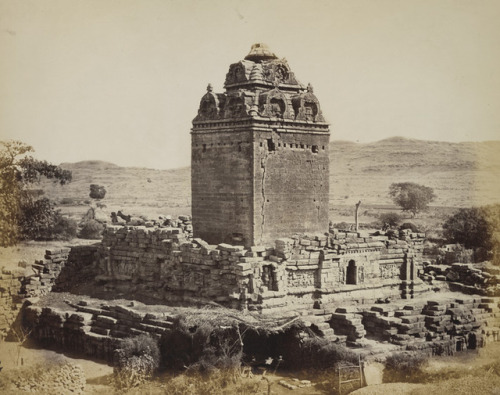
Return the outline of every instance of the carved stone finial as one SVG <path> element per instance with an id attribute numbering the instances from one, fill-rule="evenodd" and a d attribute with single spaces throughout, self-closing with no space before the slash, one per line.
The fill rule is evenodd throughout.
<path id="1" fill-rule="evenodd" d="M 270 50 L 266 44 L 262 43 L 253 44 L 249 53 L 245 58 L 245 60 L 250 60 L 256 62 L 266 61 L 270 60 L 277 59 L 277 56 Z"/>
<path id="2" fill-rule="evenodd" d="M 209 83 L 207 87 L 207 92 L 212 92 L 213 90 L 213 88 L 211 84 Z"/>
<path id="3" fill-rule="evenodd" d="M 313 87 L 311 83 L 309 83 L 307 87 L 307 92 L 311 93 L 315 92 L 314 91 Z"/>

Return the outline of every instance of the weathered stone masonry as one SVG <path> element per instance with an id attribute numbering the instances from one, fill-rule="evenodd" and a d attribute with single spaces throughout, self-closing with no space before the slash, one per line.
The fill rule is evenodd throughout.
<path id="1" fill-rule="evenodd" d="M 4 271 L 0 274 L 0 339 L 7 336 L 17 319 L 26 300 L 33 301 L 37 298 L 55 290 L 63 291 L 70 290 L 76 285 L 82 282 L 94 280 L 97 245 L 77 246 L 69 248 L 47 250 L 44 259 L 36 261 L 31 266 L 32 272 L 23 274 Z"/>
<path id="2" fill-rule="evenodd" d="M 245 59 L 230 66 L 226 77 L 224 93 L 214 93 L 210 85 L 201 100 L 197 117 L 193 120 L 192 137 L 192 211 L 195 236 L 214 244 L 222 242 L 247 246 L 272 243 L 279 237 L 306 232 L 323 233 L 328 227 L 329 163 L 329 128 L 322 115 L 319 104 L 311 86 L 306 87 L 298 82 L 285 59 L 279 59 L 260 44 L 256 44 Z"/>
<path id="3" fill-rule="evenodd" d="M 190 234 L 183 232 L 181 228 L 155 228 L 108 226 L 98 252 L 99 258 L 97 280 L 113 287 L 156 301 L 180 300 L 191 297 L 204 298 L 234 308 L 267 311 L 277 308 L 282 314 L 289 310 L 308 310 L 315 306 L 332 304 L 342 301 L 370 302 L 382 298 L 409 298 L 426 288 L 416 274 L 421 262 L 423 239 L 421 234 L 402 233 L 398 240 L 384 236 L 374 236 L 340 232 L 329 235 L 300 235 L 276 240 L 274 246 L 253 246 L 248 248 L 226 244 L 210 245 L 200 239 L 190 239 Z"/>

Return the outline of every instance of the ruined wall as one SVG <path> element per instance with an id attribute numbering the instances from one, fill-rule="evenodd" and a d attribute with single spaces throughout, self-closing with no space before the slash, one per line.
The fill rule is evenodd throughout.
<path id="1" fill-rule="evenodd" d="M 215 301 L 234 308 L 258 310 L 280 309 L 281 313 L 287 310 L 309 310 L 318 302 L 326 304 L 346 300 L 365 302 L 374 301 L 382 296 L 394 298 L 403 297 L 413 297 L 417 285 L 423 285 L 415 275 L 421 250 L 420 244 L 422 240 L 416 234 L 408 240 L 391 240 L 385 236 L 373 236 L 339 232 L 334 235 L 298 236 L 278 239 L 273 246 L 253 246 L 248 248 L 228 244 L 210 245 L 199 238 L 192 239 L 179 228 L 154 228 L 109 226 L 105 231 L 102 243 L 99 248 L 98 281 L 106 283 L 108 289 L 119 288 L 121 292 L 153 301 L 172 301 L 173 296 L 179 300 L 194 298 Z"/>
<path id="2" fill-rule="evenodd" d="M 82 282 L 93 280 L 96 274 L 94 267 L 96 260 L 97 245 L 79 246 L 67 248 L 46 250 L 44 259 L 35 261 L 31 266 L 32 270 L 26 273 L 13 273 L 4 270 L 0 275 L 0 340 L 8 335 L 9 331 L 16 321 L 26 300 L 34 301 L 38 297 L 45 295 L 54 290 L 70 290 Z"/>
<path id="3" fill-rule="evenodd" d="M 129 282 L 130 290 L 156 301 L 170 299 L 172 295 L 206 298 L 220 302 L 229 302 L 233 293 L 237 293 L 236 299 L 238 300 L 242 282 L 241 269 L 238 265 L 240 257 L 244 255 L 244 247 L 221 244 L 217 247 L 209 245 L 200 239 L 188 240 L 187 235 L 178 228 L 150 228 L 140 227 L 129 229 L 127 227 L 111 226 L 105 230 L 100 250 L 99 271 L 98 281 L 114 281 Z"/>
<path id="4" fill-rule="evenodd" d="M 298 233 L 323 233 L 328 227 L 329 170 L 329 161 L 328 150 L 329 138 L 328 134 L 315 134 L 310 130 L 306 132 L 287 128 L 277 128 L 272 131 L 265 132 L 261 131 L 255 133 L 254 186 L 255 191 L 254 206 L 255 240 L 256 244 L 265 244 L 273 242 L 277 236 L 288 236 Z"/>
<path id="5" fill-rule="evenodd" d="M 22 277 L 21 279 L 16 275 L 8 271 L 2 271 L 0 275 L 0 340 L 7 336 L 11 326 L 15 321 L 22 306 L 22 300 L 19 293 Z"/>
<path id="6" fill-rule="evenodd" d="M 46 250 L 44 260 L 35 261 L 32 266 L 33 270 L 33 274 L 23 277 L 21 283 L 20 295 L 24 298 L 38 297 L 47 294 L 53 290 L 60 291 L 70 291 L 80 284 L 93 280 L 96 274 L 95 268 L 96 256 L 98 245 L 92 245 L 68 247 L 67 248 Z"/>
<path id="7" fill-rule="evenodd" d="M 232 243 L 236 241 L 240 244 L 250 245 L 253 237 L 253 202 L 252 153 L 253 138 L 250 131 L 227 131 L 221 126 L 216 134 L 206 129 L 204 133 L 192 133 L 192 140 L 191 180 L 192 196 L 192 210 L 194 235 L 210 243 L 218 243 L 223 242 Z"/>
<path id="8" fill-rule="evenodd" d="M 329 313 L 316 310 L 317 314 L 302 320 L 316 333 L 336 342 L 346 343 L 351 346 L 362 347 L 366 344 L 364 338 L 367 334 L 380 341 L 385 341 L 408 350 L 428 350 L 431 354 L 446 355 L 468 348 L 472 349 L 484 346 L 486 341 L 497 341 L 500 323 L 499 298 L 490 298 L 465 297 L 460 299 L 454 298 L 393 304 L 381 304 L 357 306 L 341 306 Z M 24 321 L 26 327 L 32 330 L 31 335 L 45 346 L 56 345 L 65 349 L 80 352 L 93 357 L 112 361 L 114 350 L 120 347 L 122 339 L 146 333 L 158 339 L 175 329 L 176 313 L 161 306 L 150 306 L 146 309 L 133 303 L 127 306 L 110 303 L 104 304 L 98 300 L 88 298 L 75 304 L 67 302 L 67 306 L 49 307 L 30 306 L 25 310 Z M 313 318 L 313 323 L 306 321 Z"/>

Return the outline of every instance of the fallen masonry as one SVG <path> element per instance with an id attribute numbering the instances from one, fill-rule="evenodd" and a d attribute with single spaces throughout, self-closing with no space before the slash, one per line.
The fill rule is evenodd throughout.
<path id="1" fill-rule="evenodd" d="M 497 341 L 500 324 L 499 298 L 459 298 L 452 294 L 443 294 L 440 299 L 426 302 L 422 299 L 382 305 L 378 304 L 338 307 L 335 313 L 299 316 L 298 320 L 280 320 L 264 316 L 258 319 L 254 316 L 237 315 L 226 309 L 214 308 L 204 311 L 226 317 L 222 325 L 233 325 L 244 333 L 246 328 L 258 327 L 265 321 L 274 323 L 274 331 L 283 333 L 287 331 L 286 323 L 297 322 L 303 323 L 302 337 L 323 336 L 333 342 L 371 352 L 377 342 L 386 342 L 395 346 L 393 350 L 424 350 L 433 355 L 449 355 L 467 348 L 480 348 L 490 341 Z M 105 303 L 98 299 L 86 298 L 76 303 L 66 301 L 65 305 L 48 301 L 26 307 L 23 318 L 25 327 L 30 329 L 32 337 L 44 346 L 56 346 L 69 351 L 75 351 L 94 358 L 112 361 L 114 352 L 123 339 L 145 333 L 164 341 L 175 327 L 176 319 L 187 312 L 183 309 L 161 305 L 145 305 L 139 302 L 113 301 Z M 252 350 L 246 350 L 249 356 Z M 194 318 L 193 327 L 197 325 Z"/>

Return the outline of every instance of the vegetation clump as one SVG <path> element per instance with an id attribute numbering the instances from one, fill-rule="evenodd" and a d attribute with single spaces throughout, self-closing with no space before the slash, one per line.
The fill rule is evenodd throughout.
<path id="1" fill-rule="evenodd" d="M 34 151 L 32 147 L 19 141 L 0 142 L 1 147 L 0 152 L 0 245 L 4 247 L 14 245 L 22 239 L 46 240 L 71 238 L 76 231 L 73 222 L 64 219 L 59 211 L 55 209 L 55 204 L 47 198 L 41 197 L 44 191 L 33 188 L 43 177 L 63 185 L 71 181 L 72 177 L 71 172 L 44 161 L 36 160 L 28 154 Z"/>
<path id="2" fill-rule="evenodd" d="M 420 232 L 419 231 L 418 227 L 414 224 L 409 222 L 405 222 L 400 226 L 400 230 L 406 230 L 408 229 L 412 231 L 410 232 L 416 233 Z"/>
<path id="3" fill-rule="evenodd" d="M 119 388 L 124 389 L 130 388 L 141 384 L 152 377 L 159 367 L 160 361 L 160 353 L 157 341 L 147 335 L 139 335 L 138 337 L 125 339 L 122 344 L 121 348 L 115 351 L 114 376 L 115 385 Z"/>
<path id="4" fill-rule="evenodd" d="M 296 358 L 296 368 L 306 367 L 307 368 L 318 368 L 322 369 L 329 368 L 333 368 L 339 365 L 348 364 L 356 364 L 360 361 L 358 355 L 344 346 L 333 343 L 327 339 L 316 337 L 313 337 L 304 339 L 301 348 L 300 358 Z"/>
<path id="5" fill-rule="evenodd" d="M 500 204 L 486 206 L 467 208 L 461 208 L 447 219 L 443 225 L 443 231 L 445 239 L 450 243 L 459 243 L 470 249 L 475 250 L 476 261 L 487 260 L 491 260 L 495 265 L 500 265 Z"/>
<path id="6" fill-rule="evenodd" d="M 104 225 L 94 219 L 89 219 L 83 223 L 83 225 L 78 234 L 78 237 L 84 239 L 89 239 L 93 240 L 96 239 L 100 239 L 104 230 Z"/>
<path id="7" fill-rule="evenodd" d="M 378 220 L 378 225 L 383 228 L 386 227 L 393 228 L 397 227 L 402 220 L 401 216 L 399 214 L 392 212 L 388 212 L 390 213 L 383 213 L 379 215 Z"/>
<path id="8" fill-rule="evenodd" d="M 430 358 L 429 354 L 423 351 L 404 351 L 402 352 L 398 352 L 391 355 L 385 360 L 384 382 L 420 382 L 423 374 L 422 370 Z"/>

